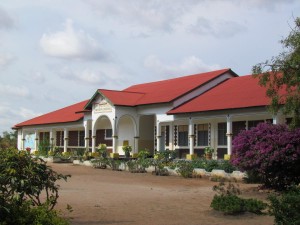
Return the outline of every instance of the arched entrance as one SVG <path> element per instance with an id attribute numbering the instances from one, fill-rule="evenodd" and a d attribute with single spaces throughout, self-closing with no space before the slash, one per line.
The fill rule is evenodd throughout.
<path id="1" fill-rule="evenodd" d="M 106 116 L 100 116 L 97 120 L 94 126 L 95 142 L 96 149 L 99 144 L 106 144 L 108 152 L 111 153 L 112 151 L 113 143 L 112 138 L 113 133 L 112 129 L 112 125 L 110 119 Z"/>
<path id="2" fill-rule="evenodd" d="M 117 150 L 120 155 L 124 155 L 122 148 L 123 145 L 131 145 L 134 151 L 135 146 L 136 126 L 134 119 L 130 116 L 128 115 L 124 115 L 119 119 L 117 129 L 118 135 Z"/>

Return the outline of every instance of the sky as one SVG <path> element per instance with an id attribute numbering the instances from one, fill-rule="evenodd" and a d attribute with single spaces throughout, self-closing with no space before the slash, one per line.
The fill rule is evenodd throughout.
<path id="1" fill-rule="evenodd" d="M 91 98 L 98 88 L 120 90 L 135 84 L 155 81 L 225 68 L 230 68 L 239 75 L 249 75 L 253 66 L 279 54 L 283 49 L 279 41 L 288 35 L 294 25 L 294 20 L 300 14 L 300 1 L 296 0 L 113 0 L 1 0 L 0 5 L 0 135 L 5 131 L 9 131 L 16 124 L 48 112 Z"/>

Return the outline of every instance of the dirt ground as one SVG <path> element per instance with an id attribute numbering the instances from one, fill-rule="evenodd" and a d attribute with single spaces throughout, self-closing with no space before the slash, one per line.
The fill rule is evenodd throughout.
<path id="1" fill-rule="evenodd" d="M 162 177 L 149 174 L 134 174 L 123 171 L 112 171 L 108 169 L 104 170 L 83 166 L 77 166 L 70 164 L 50 164 L 55 170 L 64 174 L 71 174 L 72 176 L 67 182 L 61 181 L 60 196 L 58 202 L 57 209 L 65 210 L 67 204 L 71 205 L 74 211 L 65 215 L 72 218 L 72 224 L 79 225 L 93 225 L 97 224 L 104 225 L 185 225 L 269 225 L 273 224 L 273 218 L 265 215 L 261 216 L 249 213 L 237 216 L 225 216 L 221 213 L 215 211 L 210 208 L 210 204 L 214 194 L 212 190 L 212 186 L 218 183 L 212 182 L 205 178 L 191 179 L 186 179 L 175 176 Z M 240 184 L 244 197 L 253 197 L 261 199 L 265 199 L 266 195 L 253 190 L 254 185 L 250 185 Z"/>

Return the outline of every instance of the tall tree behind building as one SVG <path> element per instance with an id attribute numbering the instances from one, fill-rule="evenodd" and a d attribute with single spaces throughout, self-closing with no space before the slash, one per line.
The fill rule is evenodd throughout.
<path id="1" fill-rule="evenodd" d="M 267 88 L 267 96 L 271 98 L 270 110 L 274 114 L 278 113 L 281 109 L 284 115 L 292 116 L 291 128 L 300 127 L 300 53 L 300 18 L 296 18 L 294 28 L 291 28 L 291 31 L 288 36 L 280 41 L 284 50 L 277 56 L 271 58 L 271 59 L 253 66 L 252 71 L 255 77 L 259 78 L 259 83 Z"/>

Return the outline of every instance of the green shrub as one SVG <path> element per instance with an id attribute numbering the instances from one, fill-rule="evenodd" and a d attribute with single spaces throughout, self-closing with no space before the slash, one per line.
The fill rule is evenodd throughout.
<path id="1" fill-rule="evenodd" d="M 243 178 L 243 181 L 246 183 L 256 184 L 260 184 L 264 182 L 262 177 L 257 171 L 253 171 L 253 170 L 251 171 L 247 171 L 247 177 Z"/>
<path id="2" fill-rule="evenodd" d="M 64 220 L 59 218 L 58 213 L 53 209 L 57 202 L 59 196 L 58 192 L 59 186 L 56 182 L 62 179 L 66 181 L 69 175 L 66 176 L 53 171 L 51 167 L 47 166 L 44 160 L 37 158 L 33 158 L 26 152 L 11 149 L 7 150 L 4 149 L 0 151 L 0 225 L 15 224 L 44 224 L 42 225 L 67 224 Z M 54 221 L 62 221 L 60 223 Z"/>
<path id="3" fill-rule="evenodd" d="M 261 201 L 262 200 L 252 199 L 245 199 L 244 202 L 245 211 L 257 214 L 261 214 L 263 213 L 261 212 L 267 208 L 267 204 Z"/>
<path id="4" fill-rule="evenodd" d="M 180 161 L 178 164 L 177 174 L 178 172 L 182 177 L 187 178 L 191 178 L 193 175 L 194 168 L 192 163 L 188 161 Z"/>
<path id="5" fill-rule="evenodd" d="M 244 212 L 244 200 L 235 195 L 215 195 L 211 203 L 211 205 L 209 206 L 218 211 L 222 211 L 225 214 L 236 214 Z"/>
<path id="6" fill-rule="evenodd" d="M 300 188 L 298 187 L 294 187 L 282 194 L 281 196 L 271 195 L 267 198 L 269 199 L 271 204 L 270 207 L 270 215 L 271 215 L 275 217 L 275 225 L 299 225 L 300 223 Z"/>
<path id="7" fill-rule="evenodd" d="M 255 199 L 244 199 L 237 196 L 237 195 L 241 194 L 241 192 L 238 185 L 229 181 L 227 186 L 225 182 L 220 182 L 219 184 L 214 186 L 213 190 L 217 192 L 212 201 L 210 207 L 225 214 L 237 214 L 247 212 L 249 212 L 257 214 L 262 214 L 262 211 L 266 209 L 267 208 L 267 204 L 259 200 Z"/>

